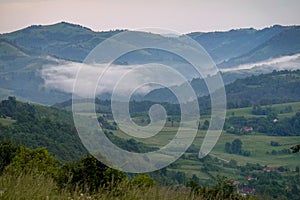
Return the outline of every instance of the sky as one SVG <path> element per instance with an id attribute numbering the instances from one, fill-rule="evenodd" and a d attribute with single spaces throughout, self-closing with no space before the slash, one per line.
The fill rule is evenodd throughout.
<path id="1" fill-rule="evenodd" d="M 224 31 L 232 29 L 245 28 L 252 27 L 258 29 L 271 26 L 275 24 L 288 25 L 300 25 L 300 0 L 294 0 L 209 0 L 0 0 L 0 33 L 6 33 L 21 29 L 31 25 L 43 25 L 52 24 L 64 21 L 81 25 L 90 28 L 95 31 L 103 31 L 119 29 L 130 29 L 130 30 L 153 27 L 172 30 L 179 33 L 187 33 L 197 31 L 205 32 L 214 31 Z"/>

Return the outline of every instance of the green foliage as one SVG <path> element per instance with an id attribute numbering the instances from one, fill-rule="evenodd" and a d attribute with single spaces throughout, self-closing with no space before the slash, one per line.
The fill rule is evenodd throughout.
<path id="1" fill-rule="evenodd" d="M 243 151 L 242 148 L 242 144 L 243 144 L 241 140 L 239 139 L 234 139 L 232 143 L 226 142 L 225 145 L 225 152 L 229 153 L 242 155 L 245 156 L 250 156 L 251 153 L 248 151 Z"/>
<path id="2" fill-rule="evenodd" d="M 71 113 L 54 108 L 19 102 L 14 97 L 10 97 L 6 100 L 2 100 L 0 103 L 0 110 L 2 110 L 3 116 L 10 117 L 17 120 L 13 123 L 9 124 L 6 126 L 0 126 L 0 140 L 11 140 L 15 143 L 22 144 L 31 148 L 46 147 L 51 154 L 64 161 L 76 160 L 86 153 L 86 151 L 81 142 L 76 132 L 73 122 Z"/>
<path id="3" fill-rule="evenodd" d="M 241 134 L 242 132 L 243 127 L 251 127 L 255 131 L 269 135 L 280 136 L 296 136 L 300 134 L 300 112 L 298 112 L 293 116 L 289 118 L 286 117 L 286 118 L 278 120 L 277 117 L 278 117 L 276 112 L 270 109 L 268 109 L 269 111 L 263 113 L 267 115 L 263 117 L 251 117 L 247 118 L 243 116 L 239 116 L 229 117 L 226 121 L 225 125 L 225 129 L 228 133 L 237 134 Z"/>
<path id="4" fill-rule="evenodd" d="M 33 173 L 38 174 L 43 174 L 47 175 L 56 176 L 58 171 L 58 165 L 59 163 L 57 159 L 50 155 L 48 151 L 44 148 L 38 148 L 33 150 L 20 145 L 15 155 L 6 169 L 7 174 L 8 173 L 17 174 L 23 174 L 21 173 L 29 174 Z"/>
<path id="5" fill-rule="evenodd" d="M 297 145 L 296 145 L 292 147 L 291 148 L 292 152 L 295 153 L 299 152 L 300 150 L 300 144 L 299 144 Z"/>
<path id="6" fill-rule="evenodd" d="M 145 144 L 141 142 L 136 141 L 136 140 L 131 138 L 131 139 L 126 140 L 116 136 L 111 132 L 109 132 L 105 131 L 106 136 L 115 144 L 121 148 L 131 152 L 143 153 L 157 150 L 158 149 L 157 147 L 153 147 Z"/>
<path id="7" fill-rule="evenodd" d="M 207 120 L 205 120 L 202 127 L 200 127 L 200 130 L 208 130 L 209 126 L 209 121 Z"/>
<path id="8" fill-rule="evenodd" d="M 29 149 L 23 146 L 19 146 L 14 157 L 9 164 L 5 173 L 0 176 L 0 198 L 10 199 L 11 197 L 18 198 L 40 199 L 43 198 L 70 198 L 109 199 L 127 199 L 133 197 L 133 199 L 139 199 L 143 196 L 147 199 L 152 199 L 154 193 L 156 199 L 171 199 L 175 198 L 182 199 L 190 199 L 189 190 L 184 189 L 178 193 L 171 189 L 163 190 L 164 187 L 155 186 L 153 179 L 147 174 L 139 174 L 130 181 L 128 181 L 127 177 L 123 172 L 109 168 L 94 158 L 93 156 L 89 155 L 75 162 L 67 163 L 60 167 L 58 165 L 58 161 L 52 157 L 46 149 Z M 234 198 L 235 199 L 244 199 L 235 193 L 234 187 L 229 179 L 217 178 L 217 185 L 208 187 L 193 185 L 193 199 L 205 199 L 215 197 L 218 199 Z M 180 173 L 168 172 L 164 169 L 155 175 L 172 176 L 179 182 L 185 179 L 185 173 Z M 194 175 L 193 178 L 194 181 L 199 181 L 198 177 Z M 6 149 L 11 149 L 9 145 Z"/>
<path id="9" fill-rule="evenodd" d="M 106 183 L 103 185 L 110 187 L 108 188 L 112 188 L 116 187 L 123 182 L 127 181 L 127 177 L 123 171 L 122 173 L 122 171 L 110 168 L 107 168 L 104 172 L 104 177 L 103 179 Z"/>
<path id="10" fill-rule="evenodd" d="M 10 200 L 21 199 L 30 199 L 34 200 L 45 199 L 71 199 L 82 200 L 86 199 L 95 200 L 128 200 L 126 199 L 135 200 L 154 200 L 152 199 L 161 200 L 173 199 L 180 200 L 202 200 L 209 199 L 200 194 L 191 193 L 190 190 L 184 187 L 176 189 L 169 187 L 164 187 L 156 186 L 144 188 L 133 186 L 127 182 L 123 182 L 117 185 L 114 189 L 119 192 L 114 192 L 101 188 L 101 191 L 92 193 L 88 191 L 80 190 L 78 187 L 71 191 L 66 188 L 59 190 L 54 179 L 41 175 L 36 175 L 24 174 L 17 176 L 6 174 L 0 177 L 0 199 L 6 199 Z M 255 199 L 253 198 L 237 198 L 234 199 Z M 211 197 L 211 199 L 222 199 L 215 197 Z"/>
<path id="11" fill-rule="evenodd" d="M 270 144 L 272 146 L 277 147 L 275 146 L 280 146 L 279 142 L 277 142 L 271 141 Z"/>
<path id="12" fill-rule="evenodd" d="M 14 118 L 15 117 L 15 113 L 17 108 L 17 102 L 15 97 L 11 97 L 11 96 L 6 100 L 2 100 L 1 103 L 1 109 L 0 107 L 1 114 L 2 116 Z"/>
<path id="13" fill-rule="evenodd" d="M 258 104 L 258 105 L 253 106 L 252 110 L 252 114 L 257 115 L 266 115 L 270 116 L 274 115 L 275 116 L 271 117 L 273 119 L 277 117 L 276 114 L 276 113 L 272 108 L 271 106 L 263 107 L 262 106 Z"/>
<path id="14" fill-rule="evenodd" d="M 215 178 L 216 184 L 217 185 L 209 187 L 205 186 L 200 186 L 196 181 L 192 179 L 188 182 L 187 186 L 190 187 L 192 192 L 198 195 L 200 195 L 206 199 L 227 199 L 229 200 L 234 199 L 238 200 L 247 199 L 253 199 L 250 197 L 244 197 L 241 195 L 237 194 L 236 190 L 237 190 L 236 186 L 234 185 L 232 180 L 231 180 L 226 177 L 222 177 L 218 176 Z"/>
<path id="15" fill-rule="evenodd" d="M 225 86 L 226 90 L 226 94 L 228 101 L 227 108 L 236 108 L 249 107 L 254 106 L 253 112 L 259 114 L 263 114 L 261 113 L 269 111 L 267 110 L 261 110 L 258 105 L 269 105 L 288 102 L 300 101 L 300 93 L 298 85 L 300 84 L 300 70 L 292 71 L 285 70 L 283 71 L 274 71 L 268 74 L 263 74 L 256 76 L 251 76 L 243 79 L 239 79 Z"/>
<path id="16" fill-rule="evenodd" d="M 9 142 L 5 141 L 0 143 L 0 175 L 1 175 L 6 167 L 11 163 L 13 158 L 15 157 L 17 150 L 17 146 L 10 141 Z"/>
<path id="17" fill-rule="evenodd" d="M 59 192 L 57 189 L 57 185 L 55 181 L 52 177 L 46 176 L 42 174 L 7 174 L 7 173 L 0 176 L 0 199 L 6 200 L 25 199 L 37 200 L 42 199 L 68 199 L 68 192 Z M 73 192 L 76 193 L 76 191 Z"/>
<path id="18" fill-rule="evenodd" d="M 122 172 L 114 169 L 109 168 L 105 165 L 92 156 L 88 155 L 76 162 L 66 163 L 62 168 L 58 177 L 58 182 L 61 187 L 67 187 L 73 189 L 79 186 L 82 189 L 87 189 L 92 192 L 97 190 L 101 187 L 113 187 L 126 179 L 126 175 Z"/>
<path id="19" fill-rule="evenodd" d="M 99 123 L 102 128 L 112 130 L 117 130 L 117 127 L 115 125 L 111 125 L 107 120 L 106 121 L 104 117 L 101 116 L 97 118 Z"/>
<path id="20" fill-rule="evenodd" d="M 225 145 L 225 152 L 229 153 L 240 154 L 242 149 L 242 143 L 240 139 L 235 139 L 232 143 L 228 143 L 228 141 Z"/>
<path id="21" fill-rule="evenodd" d="M 138 174 L 138 175 L 134 177 L 131 181 L 132 184 L 138 187 L 150 187 L 154 186 L 154 180 L 147 174 Z"/>
<path id="22" fill-rule="evenodd" d="M 270 152 L 267 151 L 266 153 L 268 154 L 277 155 L 282 155 L 289 154 L 293 153 L 289 150 L 291 149 L 283 149 L 276 151 L 277 150 L 273 150 Z"/>

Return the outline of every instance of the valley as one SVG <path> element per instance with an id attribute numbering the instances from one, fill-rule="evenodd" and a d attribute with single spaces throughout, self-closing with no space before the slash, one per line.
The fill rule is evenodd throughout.
<path id="1" fill-rule="evenodd" d="M 99 195 L 108 195 L 94 199 L 122 197 L 129 198 L 125 191 L 133 189 L 132 199 L 139 199 L 143 192 L 153 199 L 155 192 L 164 194 L 166 190 L 179 199 L 189 199 L 194 195 L 195 199 L 211 199 L 220 194 L 222 199 L 299 199 L 300 189 L 299 167 L 300 159 L 299 153 L 293 153 L 290 148 L 300 143 L 300 41 L 300 27 L 275 25 L 261 29 L 244 28 L 225 31 L 203 32 L 193 32 L 174 37 L 148 32 L 135 32 L 143 42 L 150 39 L 161 44 L 167 44 L 175 49 L 180 47 L 183 52 L 188 51 L 190 47 L 178 43 L 180 38 L 189 37 L 202 46 L 210 59 L 220 70 L 215 74 L 203 72 L 207 76 L 199 77 L 192 65 L 183 58 L 171 52 L 149 48 L 133 51 L 119 57 L 111 63 L 113 69 L 109 77 L 95 89 L 95 97 L 78 98 L 81 94 L 74 94 L 74 84 L 78 77 L 78 70 L 82 69 L 86 78 L 80 85 L 83 93 L 89 90 L 85 82 L 90 83 L 93 75 L 104 68 L 106 63 L 93 66 L 85 60 L 99 43 L 128 30 L 114 30 L 97 32 L 83 26 L 64 22 L 50 25 L 35 25 L 13 32 L 0 35 L 0 168 L 0 196 L 15 193 L 14 186 L 20 180 L 40 187 L 34 177 L 38 177 L 49 185 L 42 189 L 54 191 L 55 195 Z M 88 127 L 87 131 L 96 135 L 101 133 L 115 145 L 127 152 L 140 153 L 154 152 L 162 148 L 174 139 L 178 130 L 186 131 L 195 124 L 192 120 L 181 123 L 182 117 L 179 101 L 171 90 L 183 91 L 188 83 L 196 95 L 194 99 L 188 99 L 183 105 L 188 107 L 190 102 L 194 107 L 187 113 L 189 117 L 195 116 L 192 112 L 200 109 L 200 116 L 195 127 L 196 135 L 192 143 L 178 159 L 166 167 L 148 173 L 136 174 L 123 172 L 121 167 L 117 169 L 111 169 L 92 156 L 102 156 L 101 152 L 95 151 L 90 155 L 79 132 L 81 127 L 76 126 L 74 107 L 89 111 L 81 118 L 95 121 L 100 131 Z M 125 120 L 134 122 L 140 133 L 151 124 L 151 120 L 162 123 L 162 127 L 151 127 L 159 132 L 153 137 L 134 137 L 119 127 L 114 118 L 111 106 L 113 102 L 124 106 L 127 102 L 111 100 L 113 86 L 124 75 L 137 68 L 146 66 L 154 68 L 157 64 L 169 66 L 184 77 L 185 84 L 158 71 L 156 75 L 175 82 L 164 87 L 150 86 L 140 94 L 136 89 L 130 98 L 128 111 L 131 118 Z M 199 153 L 211 124 L 211 95 L 215 94 L 223 88 L 215 88 L 209 94 L 207 82 L 214 83 L 218 76 L 222 77 L 226 94 L 226 116 L 222 132 L 211 152 L 205 158 L 199 158 Z M 152 116 L 149 112 L 157 103 L 165 110 L 166 118 Z M 175 154 L 163 153 L 152 160 L 160 160 L 173 158 Z M 119 47 L 133 45 L 115 40 L 113 44 Z M 181 143 L 177 141 L 173 147 L 174 152 L 180 151 Z M 128 87 L 137 80 L 132 80 L 121 86 Z M 190 136 L 181 135 L 178 139 L 189 140 Z M 148 80 L 144 73 L 140 73 L 141 80 Z M 5 189 L 9 184 L 10 189 L 8 194 Z M 87 103 L 95 107 L 86 108 Z M 145 155 L 144 160 L 150 159 Z"/>

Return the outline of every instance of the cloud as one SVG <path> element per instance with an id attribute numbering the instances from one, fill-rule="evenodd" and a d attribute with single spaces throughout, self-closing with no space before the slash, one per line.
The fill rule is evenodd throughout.
<path id="1" fill-rule="evenodd" d="M 249 69 L 262 67 L 267 68 L 271 68 L 274 70 L 281 70 L 288 69 L 286 70 L 300 69 L 300 54 L 293 54 L 295 55 L 288 56 L 284 56 L 276 58 L 266 60 L 255 63 L 252 63 L 240 65 L 232 68 L 220 69 L 220 71 L 225 72 L 242 70 L 246 70 Z"/>
<path id="2" fill-rule="evenodd" d="M 80 96 L 89 97 L 93 96 L 94 94 L 98 95 L 106 93 L 110 93 L 118 87 L 118 92 L 128 96 L 133 92 L 141 94 L 145 94 L 154 89 L 164 86 L 169 87 L 175 85 L 179 85 L 184 82 L 177 77 L 179 73 L 174 69 L 164 65 L 160 64 L 130 65 L 111 65 L 101 64 L 89 65 L 81 63 L 69 62 L 62 61 L 57 65 L 48 65 L 44 66 L 40 73 L 42 78 L 44 79 L 44 83 L 46 88 L 54 89 L 69 93 L 73 93 Z"/>

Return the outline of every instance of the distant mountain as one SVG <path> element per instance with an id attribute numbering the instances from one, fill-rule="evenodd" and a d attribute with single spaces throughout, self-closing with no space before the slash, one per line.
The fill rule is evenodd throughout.
<path id="1" fill-rule="evenodd" d="M 227 99 L 231 107 L 240 107 L 242 102 L 244 108 L 247 103 L 247 106 L 251 106 L 253 104 L 262 102 L 275 103 L 281 103 L 295 101 L 300 101 L 300 70 L 292 71 L 285 70 L 283 71 L 274 71 L 271 73 L 257 75 L 241 74 L 234 78 L 237 80 L 232 81 L 231 77 L 236 75 L 234 74 L 228 76 L 228 74 L 223 74 L 224 79 L 227 83 L 225 87 Z M 158 102 L 164 102 L 177 103 L 176 97 L 172 94 L 170 90 L 166 89 L 156 89 L 147 94 L 144 98 L 144 100 Z M 206 85 L 204 79 L 195 79 L 190 83 L 196 93 L 200 98 L 200 102 L 206 102 L 205 105 L 210 105 L 208 94 L 208 90 Z M 179 91 L 182 86 L 177 86 L 177 88 Z M 210 77 L 210 79 L 213 80 L 214 76 Z M 242 77 L 244 78 L 237 78 Z"/>
<path id="2" fill-rule="evenodd" d="M 24 29 L 10 33 L 4 34 L 3 33 L 0 37 L 5 39 L 16 45 L 25 49 L 32 55 L 49 55 L 60 58 L 68 60 L 78 61 L 82 61 L 93 48 L 102 41 L 107 38 L 115 34 L 120 32 L 119 30 L 115 31 L 101 32 L 94 32 L 87 28 L 81 26 L 68 23 L 62 22 L 57 24 L 44 26 L 38 25 L 39 26 L 34 25 Z"/>
<path id="3" fill-rule="evenodd" d="M 14 32 L 0 35 L 0 98 L 4 98 L 10 95 L 16 96 L 21 100 L 41 103 L 46 104 L 52 104 L 56 102 L 60 102 L 70 98 L 70 94 L 63 92 L 60 90 L 44 87 L 44 81 L 40 73 L 41 68 L 48 65 L 57 65 L 62 61 L 70 60 L 74 61 L 81 62 L 86 56 L 98 43 L 120 31 L 98 32 L 94 32 L 87 28 L 77 25 L 62 22 L 57 24 L 46 26 L 33 26 Z"/>
<path id="4" fill-rule="evenodd" d="M 17 31 L 0 35 L 0 98 L 4 98 L 10 95 L 16 96 L 20 100 L 49 104 L 65 101 L 71 97 L 71 91 L 67 92 L 61 88 L 57 87 L 46 87 L 44 78 L 41 74 L 41 69 L 51 66 L 60 66 L 66 63 L 81 63 L 91 50 L 102 41 L 118 33 L 122 32 L 122 30 L 109 31 L 105 32 L 95 32 L 85 27 L 64 22 L 45 26 L 36 25 Z M 231 30 L 227 32 L 218 32 L 202 33 L 198 32 L 187 34 L 201 44 L 213 58 L 216 63 L 221 63 L 217 66 L 227 69 L 237 65 L 255 62 L 266 59 L 279 57 L 283 55 L 292 55 L 300 52 L 299 42 L 300 34 L 300 26 L 277 26 L 279 25 L 260 30 L 250 29 L 245 29 Z M 193 80 L 193 73 L 182 58 L 166 51 L 149 49 L 146 49 L 126 54 L 114 62 L 122 67 L 124 65 L 151 63 L 166 63 L 174 65 L 184 75 L 189 78 L 198 95 L 201 96 L 207 94 L 206 87 L 201 81 Z M 167 37 L 156 34 L 142 32 L 138 33 L 147 40 L 151 38 L 162 43 L 174 44 L 178 37 Z M 234 72 L 222 73 L 226 83 L 232 82 L 238 78 L 251 75 L 252 71 L 246 72 Z M 153 100 L 153 96 L 157 96 L 156 100 L 166 96 L 167 90 L 162 89 L 160 93 L 151 92 L 146 98 Z M 102 96 L 109 97 L 111 94 L 102 94 Z M 265 73 L 271 70 L 259 70 Z"/>
<path id="5" fill-rule="evenodd" d="M 218 65 L 220 68 L 224 68 L 233 67 L 243 64 L 256 62 L 278 57 L 300 53 L 300 26 L 293 26 L 291 27 L 285 27 L 280 33 L 276 34 L 268 40 L 267 40 L 250 51 L 245 53 L 244 54 L 230 59 Z"/>
<path id="6" fill-rule="evenodd" d="M 2 62 L 6 60 L 17 59 L 19 58 L 28 57 L 27 53 L 23 51 L 20 47 L 14 45 L 7 41 L 2 39 L 1 41 L 0 39 L 0 59 Z"/>
<path id="7" fill-rule="evenodd" d="M 232 30 L 224 32 L 207 32 L 209 33 L 194 32 L 187 35 L 192 38 L 201 44 L 208 52 L 212 57 L 215 62 L 218 63 L 231 59 L 231 58 L 240 56 L 252 50 L 270 39 L 274 36 L 289 28 L 282 26 L 277 25 L 271 27 L 260 30 L 252 29 L 254 28 Z"/>

